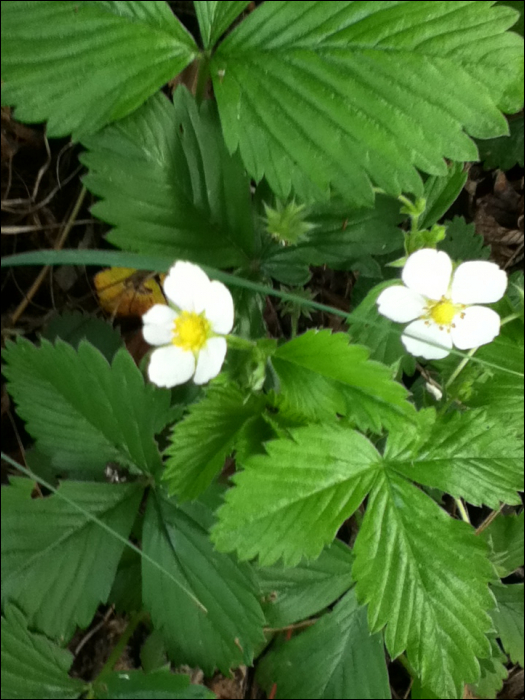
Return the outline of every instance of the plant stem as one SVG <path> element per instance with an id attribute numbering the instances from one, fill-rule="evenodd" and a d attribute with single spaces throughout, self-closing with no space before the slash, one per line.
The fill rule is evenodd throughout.
<path id="1" fill-rule="evenodd" d="M 199 58 L 199 64 L 195 92 L 196 103 L 200 105 L 203 100 L 206 87 L 209 76 L 209 71 L 210 59 L 208 53 L 206 52 Z"/>
<path id="2" fill-rule="evenodd" d="M 126 646 L 140 623 L 147 619 L 148 613 L 144 611 L 140 611 L 133 616 L 107 660 L 101 671 L 94 682 L 100 684 L 112 672 L 113 668 L 121 656 Z"/>
<path id="3" fill-rule="evenodd" d="M 463 502 L 460 498 L 456 498 L 455 501 L 462 518 L 463 521 L 469 524 L 471 524 L 470 517 L 466 508 L 466 507 Z"/>
<path id="4" fill-rule="evenodd" d="M 256 347 L 256 343 L 253 341 L 233 335 L 227 335 L 226 338 L 228 346 L 236 349 L 248 351 L 252 351 Z"/>
<path id="5" fill-rule="evenodd" d="M 445 388 L 449 388 L 457 378 L 469 362 L 478 349 L 478 346 L 469 351 L 466 357 L 464 357 L 450 377 L 446 383 Z"/>

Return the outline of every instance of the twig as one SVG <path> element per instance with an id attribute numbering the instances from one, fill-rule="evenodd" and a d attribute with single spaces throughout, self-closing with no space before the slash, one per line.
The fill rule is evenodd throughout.
<path id="1" fill-rule="evenodd" d="M 455 501 L 459 511 L 460 511 L 461 517 L 463 521 L 469 524 L 471 524 L 471 522 L 469 514 L 467 509 L 463 502 L 460 498 L 456 498 Z"/>
<path id="2" fill-rule="evenodd" d="M 19 226 L 1 226 L 1 235 L 16 235 L 20 234 L 53 229 L 62 227 L 64 223 L 58 223 L 56 224 L 42 224 Z M 72 226 L 83 225 L 93 223 L 102 223 L 92 219 L 84 219 L 73 222 Z"/>
<path id="3" fill-rule="evenodd" d="M 79 656 L 78 655 L 81 650 L 94 635 L 104 627 L 113 613 L 115 609 L 112 604 L 101 621 L 86 634 L 81 640 L 77 646 L 74 651 L 74 657 Z"/>
<path id="4" fill-rule="evenodd" d="M 481 534 L 484 530 L 490 526 L 490 525 L 503 510 L 505 504 L 501 504 L 498 510 L 492 511 L 486 519 L 481 524 L 476 530 L 476 535 Z"/>

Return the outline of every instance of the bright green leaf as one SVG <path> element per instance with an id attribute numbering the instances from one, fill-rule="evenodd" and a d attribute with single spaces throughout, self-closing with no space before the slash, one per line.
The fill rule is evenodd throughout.
<path id="1" fill-rule="evenodd" d="M 468 174 L 464 167 L 464 163 L 456 163 L 448 167 L 448 172 L 443 176 L 435 176 L 431 177 L 425 182 L 424 195 L 426 202 L 426 208 L 424 213 L 418 223 L 420 229 L 428 229 L 438 222 L 449 209 L 461 192 L 467 180 Z"/>
<path id="2" fill-rule="evenodd" d="M 312 562 L 298 564 L 294 569 L 276 565 L 271 567 L 257 568 L 256 572 L 261 592 L 262 605 L 268 625 L 273 628 L 283 628 L 317 614 L 344 594 L 352 585 L 352 569 L 353 557 L 350 549 L 337 539 L 331 546 L 324 549 L 318 559 Z"/>
<path id="3" fill-rule="evenodd" d="M 18 413 L 27 422 L 26 429 L 37 441 L 38 449 L 51 457 L 55 469 L 62 473 L 88 473 L 91 478 L 102 478 L 107 462 L 116 462 L 135 471 L 140 470 L 148 473 L 160 468 L 161 462 L 154 435 L 163 428 L 164 414 L 169 406 L 169 392 L 144 383 L 142 375 L 128 352 L 124 349 L 117 352 L 111 366 L 98 350 L 85 341 L 81 341 L 77 349 L 59 339 L 54 346 L 44 339 L 39 348 L 23 338 L 14 343 L 9 343 L 3 353 L 6 364 L 3 371 L 8 380 L 8 388 L 16 403 Z"/>
<path id="4" fill-rule="evenodd" d="M 212 699 L 217 697 L 204 686 L 191 684 L 189 676 L 172 673 L 168 670 L 160 670 L 147 674 L 140 670 L 114 671 L 104 679 L 104 690 L 97 692 L 95 697 L 104 700 L 177 700 L 182 699 L 191 700 Z"/>
<path id="5" fill-rule="evenodd" d="M 256 595 L 256 584 L 250 568 L 244 564 L 240 564 L 232 557 L 217 553 L 210 542 L 207 530 L 212 520 L 212 513 L 200 503 L 177 505 L 173 499 L 167 499 L 159 494 L 152 496 L 148 504 L 144 523 L 143 550 L 192 593 L 207 608 L 205 613 L 180 587 L 175 587 L 155 568 L 143 559 L 143 581 L 144 603 L 151 614 L 154 625 L 162 634 L 171 657 L 176 665 L 185 664 L 202 668 L 206 675 L 212 675 L 216 667 L 224 673 L 241 664 L 251 665 L 255 649 L 263 640 L 264 617 Z"/>
<path id="6" fill-rule="evenodd" d="M 2 489 L 2 601 L 14 601 L 26 614 L 30 626 L 44 632 L 51 637 L 68 640 L 77 625 L 84 628 L 89 625 L 99 604 L 107 601 L 124 545 L 122 541 L 111 535 L 87 516 L 96 517 L 121 536 L 127 538 L 139 506 L 143 489 L 139 484 L 112 484 L 66 481 L 61 484 L 59 493 L 83 508 L 85 515 L 57 495 L 31 499 L 32 481 L 25 479 L 13 479 L 13 485 Z"/>
<path id="7" fill-rule="evenodd" d="M 486 634 L 492 627 L 488 611 L 494 604 L 487 584 L 494 574 L 487 558 L 485 545 L 467 524 L 453 519 L 423 492 L 387 470 L 382 478 L 378 478 L 369 499 L 366 514 L 354 548 L 356 558 L 353 571 L 360 603 L 368 603 L 368 617 L 371 630 L 378 631 L 386 626 L 385 637 L 387 648 L 392 659 L 406 651 L 408 660 L 420 678 L 422 683 L 443 698 L 461 697 L 464 683 L 476 682 L 480 674 L 478 659 L 490 656 L 490 646 Z"/>
<path id="8" fill-rule="evenodd" d="M 67 673 L 73 661 L 73 656 L 70 652 L 55 645 L 44 636 L 29 631 L 23 614 L 15 607 L 8 605 L 1 623 L 1 657 L 2 663 L 1 686 L 1 696 L 3 700 L 28 699 L 40 700 L 49 699 L 57 700 L 79 697 L 85 684 L 78 679 L 72 678 Z"/>
<path id="9" fill-rule="evenodd" d="M 491 613 L 497 633 L 505 650 L 509 655 L 513 663 L 519 664 L 523 668 L 525 664 L 524 651 L 524 584 L 504 585 L 500 584 L 492 587 L 499 607 Z"/>
<path id="10" fill-rule="evenodd" d="M 485 260 L 489 258 L 491 254 L 490 247 L 484 245 L 484 238 L 476 232 L 476 227 L 474 223 L 467 224 L 464 218 L 460 217 L 454 217 L 452 221 L 446 221 L 444 225 L 446 226 L 446 237 L 443 241 L 439 243 L 439 249 L 445 251 L 453 260 L 458 262 L 472 260 Z"/>
<path id="11" fill-rule="evenodd" d="M 516 18 L 516 23 L 513 27 L 513 31 L 517 32 L 523 36 L 524 34 L 524 0 L 498 0 L 498 4 L 509 6 L 518 11 L 519 15 Z"/>
<path id="12" fill-rule="evenodd" d="M 326 196 L 330 184 L 348 200 L 367 206 L 373 202 L 372 182 L 396 197 L 403 192 L 424 193 L 416 168 L 434 175 L 446 175 L 444 157 L 458 161 L 477 160 L 477 149 L 467 134 L 486 139 L 506 132 L 506 122 L 499 109 L 511 112 L 522 108 L 522 41 L 516 34 L 504 32 L 515 22 L 516 13 L 507 7 L 492 8 L 491 4 L 442 1 L 376 2 L 265 2 L 223 41 L 212 59 L 211 72 L 228 149 L 239 149 L 248 171 L 258 182 L 264 175 L 277 195 L 287 197 L 292 187 L 302 198 Z"/>
<path id="13" fill-rule="evenodd" d="M 509 134 L 496 138 L 478 142 L 478 146 L 480 154 L 480 158 L 486 168 L 498 168 L 504 170 L 508 170 L 517 164 L 524 167 L 524 116 L 519 116 L 516 118 L 509 120 Z"/>
<path id="14" fill-rule="evenodd" d="M 2 104 L 16 105 L 15 117 L 22 122 L 38 122 L 48 120 L 47 135 L 54 137 L 66 136 L 73 132 L 74 141 L 131 113 L 188 65 L 197 55 L 198 49 L 191 36 L 173 14 L 167 3 L 160 1 L 51 2 L 41 1 L 2 3 Z"/>
<path id="15" fill-rule="evenodd" d="M 174 426 L 171 443 L 167 451 L 168 457 L 163 477 L 171 493 L 177 494 L 181 499 L 193 499 L 203 492 L 222 469 L 226 458 L 243 439 L 244 435 L 254 421 L 260 416 L 264 406 L 263 396 L 246 395 L 234 385 L 212 387 L 205 398 L 191 407 L 190 412 L 183 420 Z"/>
<path id="16" fill-rule="evenodd" d="M 249 0 L 221 0 L 220 2 L 216 0 L 196 0 L 194 3 L 203 42 L 204 48 L 208 49 L 215 44 L 222 35 L 249 4 Z"/>
<path id="17" fill-rule="evenodd" d="M 287 566 L 295 566 L 303 556 L 312 559 L 319 556 L 324 546 L 332 542 L 340 526 L 357 509 L 376 478 L 380 457 L 373 445 L 362 435 L 352 430 L 326 425 L 315 425 L 291 431 L 292 439 L 279 439 L 266 444 L 268 455 L 255 455 L 244 462 L 244 470 L 234 475 L 235 488 L 230 489 L 225 496 L 225 505 L 218 510 L 219 521 L 212 532 L 212 538 L 220 551 L 235 551 L 242 560 L 258 556 L 262 566 L 269 566 L 281 558 Z"/>
<path id="18" fill-rule="evenodd" d="M 424 441 L 420 440 L 416 451 L 407 441 L 407 429 L 400 429 L 391 433 L 388 440 L 384 458 L 388 467 L 421 484 L 448 492 L 455 497 L 460 497 L 475 505 L 486 505 L 497 510 L 501 501 L 511 504 L 522 504 L 518 491 L 523 490 L 523 451 L 521 442 L 513 434 L 512 430 L 507 429 L 498 422 L 488 419 L 483 411 L 469 411 L 465 413 L 450 413 L 439 417 Z"/>
<path id="19" fill-rule="evenodd" d="M 482 533 L 482 538 L 488 543 L 491 553 L 491 559 L 495 566 L 498 574 L 501 578 L 505 578 L 524 565 L 525 560 L 524 549 L 524 540 L 525 510 L 518 515 L 498 515 Z"/>
<path id="20" fill-rule="evenodd" d="M 368 628 L 366 610 L 358 605 L 352 590 L 334 609 L 305 632 L 282 644 L 265 656 L 257 671 L 257 679 L 269 693 L 275 682 L 277 690 L 275 698 L 291 699 L 334 700 L 349 698 L 361 698 L 365 700 L 373 700 L 391 697 L 383 645 L 381 634 L 371 635 Z"/>
<path id="21" fill-rule="evenodd" d="M 354 420 L 361 429 L 380 432 L 383 426 L 390 427 L 413 416 L 414 408 L 407 400 L 407 391 L 392 379 L 390 370 L 381 364 L 369 360 L 369 351 L 362 346 L 350 345 L 348 336 L 343 333 L 332 334 L 329 330 L 318 331 L 312 330 L 280 346 L 271 359 L 281 384 L 281 392 L 291 407 L 315 420 L 332 418 L 336 414 L 345 415 Z"/>
<path id="22" fill-rule="evenodd" d="M 88 188 L 102 199 L 92 207 L 92 213 L 115 227 L 107 237 L 110 242 L 127 250 L 168 255 L 174 259 L 183 259 L 225 267 L 246 264 L 252 252 L 254 240 L 249 183 L 238 156 L 230 156 L 225 147 L 215 107 L 210 100 L 198 108 L 194 99 L 183 86 L 175 92 L 173 104 L 162 93 L 150 99 L 141 109 L 124 120 L 83 141 L 88 150 L 81 155 L 81 160 L 90 170 L 84 181 Z"/>

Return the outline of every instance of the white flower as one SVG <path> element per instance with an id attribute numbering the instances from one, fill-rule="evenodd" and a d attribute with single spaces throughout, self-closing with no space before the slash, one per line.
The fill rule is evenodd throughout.
<path id="1" fill-rule="evenodd" d="M 164 292 L 172 306 L 155 304 L 143 317 L 143 336 L 148 343 L 158 347 L 153 351 L 148 369 L 148 377 L 156 385 L 169 388 L 186 382 L 193 377 L 195 384 L 203 384 L 219 374 L 227 352 L 227 342 L 224 336 L 232 330 L 234 319 L 233 299 L 228 289 L 219 281 L 211 281 L 201 268 L 191 263 L 178 261 L 170 270 L 163 284 Z"/>
<path id="2" fill-rule="evenodd" d="M 447 356 L 453 345 L 462 351 L 490 343 L 500 332 L 500 317 L 494 310 L 477 304 L 493 303 L 501 299 L 506 291 L 508 281 L 506 273 L 493 263 L 483 261 L 465 262 L 458 266 L 454 273 L 451 259 L 445 252 L 429 249 L 422 249 L 411 255 L 404 266 L 402 277 L 405 286 L 395 286 L 387 288 L 379 295 L 377 302 L 380 313 L 393 321 L 404 323 L 410 322 L 400 338 L 409 353 L 429 359 L 441 359 Z"/>

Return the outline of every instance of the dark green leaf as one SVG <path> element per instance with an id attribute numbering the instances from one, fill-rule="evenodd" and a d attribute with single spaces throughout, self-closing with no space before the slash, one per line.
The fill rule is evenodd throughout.
<path id="1" fill-rule="evenodd" d="M 53 343 L 59 338 L 73 346 L 77 351 L 81 341 L 86 340 L 99 350 L 106 359 L 111 363 L 117 351 L 123 346 L 123 341 L 119 331 L 103 320 L 78 312 L 66 312 L 53 317 L 46 328 L 43 337 Z"/>
<path id="2" fill-rule="evenodd" d="M 519 116 L 508 121 L 510 134 L 487 140 L 478 142 L 480 158 L 486 168 L 498 168 L 504 170 L 509 170 L 518 163 L 522 168 L 524 164 L 524 116 Z M 523 1 L 520 3 L 523 8 Z"/>
<path id="3" fill-rule="evenodd" d="M 191 700 L 212 699 L 217 697 L 204 686 L 191 684 L 189 676 L 172 673 L 168 670 L 160 670 L 147 674 L 140 670 L 127 670 L 115 672 L 104 678 L 105 689 L 97 692 L 96 697 L 102 700 Z"/>
<path id="4" fill-rule="evenodd" d="M 482 533 L 483 539 L 488 543 L 491 553 L 491 559 L 495 566 L 499 577 L 504 578 L 512 574 L 515 570 L 524 565 L 525 560 L 524 549 L 524 540 L 525 510 L 519 515 L 506 515 L 500 514 Z"/>
<path id="5" fill-rule="evenodd" d="M 464 167 L 464 163 L 457 163 L 450 166 L 446 175 L 429 177 L 425 184 L 424 196 L 426 200 L 426 208 L 424 213 L 419 222 L 419 229 L 429 229 L 441 219 L 457 198 L 462 190 L 467 180 L 468 174 Z"/>
<path id="6" fill-rule="evenodd" d="M 503 585 L 493 585 L 493 591 L 496 598 L 498 607 L 491 612 L 497 634 L 501 640 L 503 647 L 510 657 L 512 662 L 518 664 L 523 668 L 525 664 L 524 651 L 524 584 Z"/>
<path id="7" fill-rule="evenodd" d="M 445 251 L 454 261 L 485 260 L 489 258 L 491 253 L 490 248 L 484 245 L 484 240 L 482 236 L 476 233 L 475 223 L 467 224 L 464 218 L 460 217 L 454 217 L 453 221 L 446 221 L 445 225 L 447 229 L 445 239 L 439 243 L 439 249 Z"/>

